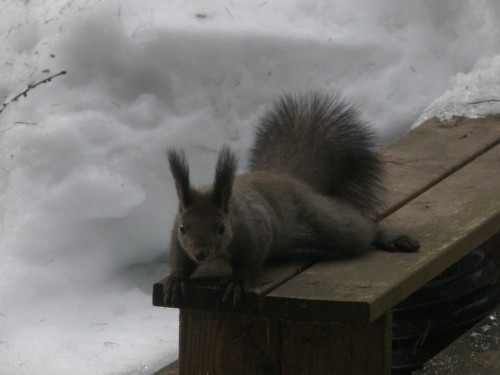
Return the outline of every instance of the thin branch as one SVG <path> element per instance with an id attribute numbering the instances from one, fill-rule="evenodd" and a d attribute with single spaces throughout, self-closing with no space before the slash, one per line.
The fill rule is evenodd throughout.
<path id="1" fill-rule="evenodd" d="M 486 103 L 491 102 L 500 102 L 500 99 L 489 99 L 485 100 L 482 100 L 470 102 L 466 103 L 469 105 L 473 105 Z"/>
<path id="2" fill-rule="evenodd" d="M 13 98 L 3 103 L 0 107 L 0 113 L 2 113 L 5 108 L 11 103 L 16 101 L 22 97 L 26 97 L 29 91 L 30 91 L 40 85 L 43 84 L 51 82 L 52 79 L 59 76 L 67 74 L 68 73 L 64 70 L 56 74 L 50 76 L 38 82 L 28 84 L 27 88 L 22 92 L 17 95 Z"/>

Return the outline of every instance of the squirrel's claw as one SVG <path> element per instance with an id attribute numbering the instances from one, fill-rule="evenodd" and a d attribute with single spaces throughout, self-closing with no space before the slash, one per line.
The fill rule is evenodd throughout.
<path id="1" fill-rule="evenodd" d="M 244 296 L 248 289 L 249 283 L 245 280 L 228 278 L 224 280 L 220 283 L 221 288 L 225 288 L 223 296 L 223 303 L 231 303 L 235 306 L 241 302 Z"/>
<path id="2" fill-rule="evenodd" d="M 180 276 L 174 275 L 170 275 L 164 283 L 164 299 L 163 301 L 165 306 L 177 306 L 184 299 L 187 294 L 187 283 L 186 279 Z"/>

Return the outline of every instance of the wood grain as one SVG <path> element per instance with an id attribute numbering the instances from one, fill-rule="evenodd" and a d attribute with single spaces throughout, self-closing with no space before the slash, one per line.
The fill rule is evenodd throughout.
<path id="1" fill-rule="evenodd" d="M 180 323 L 179 374 L 242 375 L 271 375 L 280 374 L 279 349 L 281 345 L 280 326 L 278 322 L 255 316 L 239 314 L 207 312 L 199 310 L 181 309 Z"/>
<path id="2" fill-rule="evenodd" d="M 253 316 L 198 311 L 181 309 L 180 359 L 159 371 L 155 375 L 201 374 L 220 375 L 299 375 L 322 374 L 354 374 L 358 375 L 389 374 L 390 370 L 391 344 L 391 317 L 388 313 L 368 326 L 336 324 L 307 323 L 294 321 L 277 322 Z"/>
<path id="3" fill-rule="evenodd" d="M 473 119 L 462 117 L 455 117 L 447 121 L 440 121 L 436 118 L 432 118 L 422 125 L 397 139 L 381 151 L 386 164 L 387 176 L 387 207 L 381 212 L 381 216 L 385 217 L 416 197 L 496 145 L 500 143 L 500 115 L 494 115 L 483 118 Z"/>
<path id="4" fill-rule="evenodd" d="M 336 324 L 327 324 L 287 321 L 283 323 L 283 345 L 281 354 L 283 374 L 296 375 L 325 374 L 349 375 L 354 374 L 359 375 L 390 374 L 391 344 L 391 314 L 386 314 L 368 326 Z"/>
<path id="5" fill-rule="evenodd" d="M 411 254 L 373 251 L 361 258 L 320 262 L 307 269 L 266 296 L 264 300 L 264 310 L 273 316 L 292 319 L 325 320 L 347 322 L 368 322 L 373 321 L 432 278 L 499 231 L 500 225 L 500 145 L 495 147 L 412 201 L 392 215 L 386 221 L 395 223 L 403 232 L 408 233 L 419 239 L 422 247 L 420 252 Z"/>

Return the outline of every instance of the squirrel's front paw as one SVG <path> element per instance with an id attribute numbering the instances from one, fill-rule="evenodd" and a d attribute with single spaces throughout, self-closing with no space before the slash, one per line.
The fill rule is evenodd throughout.
<path id="1" fill-rule="evenodd" d="M 165 306 L 176 306 L 184 299 L 187 294 L 187 280 L 185 277 L 173 274 L 170 274 L 164 282 L 164 302 Z"/>
<path id="2" fill-rule="evenodd" d="M 220 282 L 220 287 L 224 288 L 223 303 L 232 303 L 235 307 L 242 300 L 244 295 L 248 290 L 249 284 L 248 280 L 241 279 L 227 278 Z"/>

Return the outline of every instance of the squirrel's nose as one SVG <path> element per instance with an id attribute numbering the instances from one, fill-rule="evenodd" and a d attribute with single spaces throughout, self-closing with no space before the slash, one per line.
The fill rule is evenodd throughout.
<path id="1" fill-rule="evenodd" d="M 199 248 L 194 251 L 194 255 L 197 261 L 201 262 L 207 259 L 209 254 L 209 249 L 203 248 Z"/>

